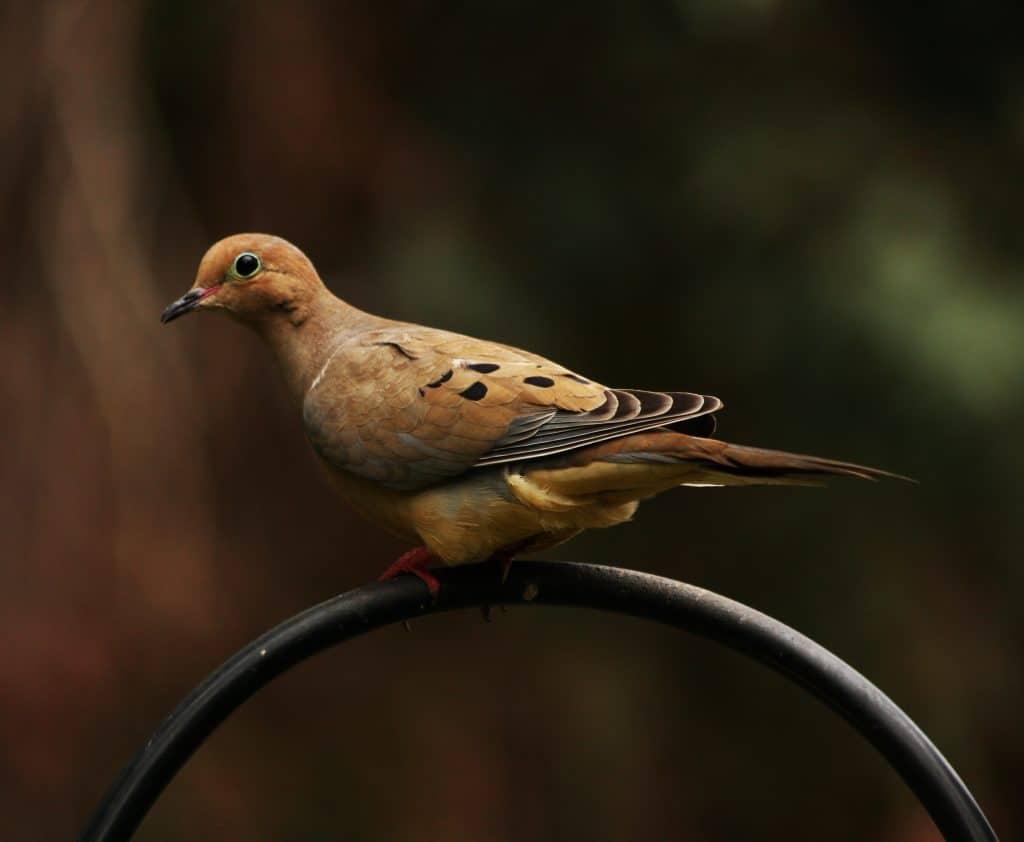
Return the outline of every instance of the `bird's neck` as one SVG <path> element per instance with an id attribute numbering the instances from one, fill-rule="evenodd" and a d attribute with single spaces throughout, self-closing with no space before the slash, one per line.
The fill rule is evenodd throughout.
<path id="1" fill-rule="evenodd" d="M 385 320 L 359 310 L 333 295 L 327 288 L 323 287 L 310 300 L 297 304 L 290 312 L 280 314 L 257 325 L 257 331 L 268 344 L 277 362 L 293 401 L 300 407 L 308 389 L 336 345 L 348 333 L 365 329 Z"/>

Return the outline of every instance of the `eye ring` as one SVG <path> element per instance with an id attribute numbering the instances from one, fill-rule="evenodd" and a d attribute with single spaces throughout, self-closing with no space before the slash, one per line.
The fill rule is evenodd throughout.
<path id="1" fill-rule="evenodd" d="M 235 257 L 231 267 L 231 274 L 241 280 L 248 280 L 255 276 L 263 267 L 262 262 L 258 255 L 251 252 L 242 252 Z"/>

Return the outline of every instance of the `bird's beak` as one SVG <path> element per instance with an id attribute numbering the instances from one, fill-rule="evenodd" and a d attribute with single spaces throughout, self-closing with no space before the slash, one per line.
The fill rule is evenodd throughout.
<path id="1" fill-rule="evenodd" d="M 219 285 L 208 287 L 195 287 L 167 307 L 161 315 L 161 323 L 167 323 L 198 308 L 201 301 L 218 290 Z"/>

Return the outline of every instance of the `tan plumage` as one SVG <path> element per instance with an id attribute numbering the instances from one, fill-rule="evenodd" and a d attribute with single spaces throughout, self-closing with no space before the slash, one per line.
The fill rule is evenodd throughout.
<path id="1" fill-rule="evenodd" d="M 357 509 L 451 565 L 556 544 L 587 528 L 610 526 L 630 519 L 640 500 L 677 485 L 806 483 L 829 473 L 868 478 L 893 475 L 849 463 L 733 445 L 708 438 L 714 428 L 712 414 L 723 406 L 717 398 L 690 393 L 612 389 L 537 355 L 511 347 L 426 327 L 384 319 L 353 308 L 327 291 L 309 260 L 289 242 L 267 235 L 243 234 L 216 243 L 203 258 L 193 289 L 164 312 L 165 322 L 196 309 L 220 309 L 254 328 L 270 345 L 301 414 L 311 443 L 328 468 L 334 485 Z"/>

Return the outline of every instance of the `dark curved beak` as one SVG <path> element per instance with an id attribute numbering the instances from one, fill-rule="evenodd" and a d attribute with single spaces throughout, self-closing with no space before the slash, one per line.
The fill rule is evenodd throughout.
<path id="1" fill-rule="evenodd" d="M 198 287 L 191 290 L 168 306 L 161 315 L 161 323 L 165 324 L 196 309 L 199 303 L 211 290 Z"/>

